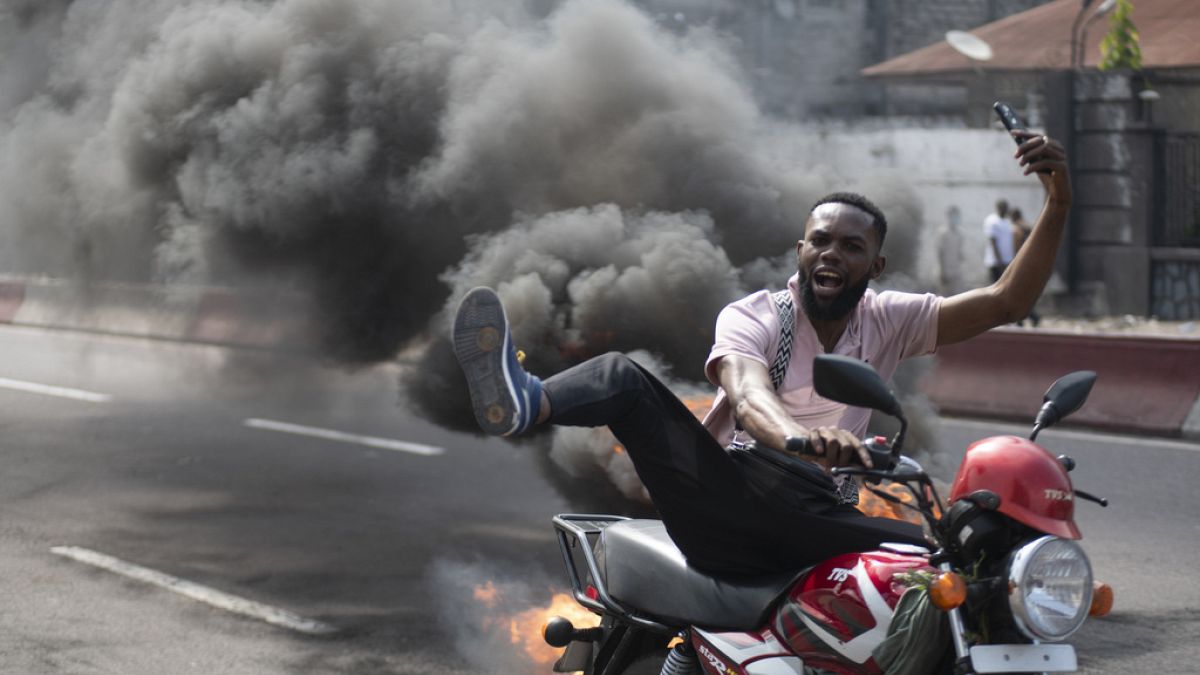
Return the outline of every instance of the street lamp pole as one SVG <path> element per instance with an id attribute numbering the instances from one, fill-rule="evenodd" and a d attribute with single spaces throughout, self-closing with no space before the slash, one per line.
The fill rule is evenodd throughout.
<path id="1" fill-rule="evenodd" d="M 1096 21 L 1115 7 L 1117 0 L 1104 0 L 1091 15 L 1087 17 L 1087 11 L 1090 5 L 1095 0 L 1082 0 L 1082 7 L 1076 16 L 1072 26 L 1071 63 L 1071 69 L 1081 69 L 1085 67 L 1087 44 L 1087 33 L 1090 26 Z"/>
<path id="2" fill-rule="evenodd" d="M 1094 0 L 1081 0 L 1081 7 L 1074 19 L 1071 28 L 1070 39 L 1070 69 L 1076 68 L 1079 61 L 1079 53 L 1081 50 L 1079 43 L 1079 33 L 1086 16 L 1087 10 Z"/>

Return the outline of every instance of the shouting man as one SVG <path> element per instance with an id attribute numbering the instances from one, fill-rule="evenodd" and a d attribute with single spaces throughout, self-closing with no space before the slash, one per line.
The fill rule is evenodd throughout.
<path id="1" fill-rule="evenodd" d="M 871 460 L 861 443 L 871 412 L 823 399 L 813 392 L 812 361 L 820 353 L 844 354 L 868 362 L 887 380 L 902 359 L 926 354 L 1026 316 L 1049 278 L 1063 233 L 1072 195 L 1065 153 L 1059 142 L 1028 131 L 1013 131 L 1020 144 L 1014 156 L 1026 175 L 1036 174 L 1046 188 L 1046 201 L 1027 244 L 993 285 L 950 296 L 871 291 L 868 284 L 883 273 L 887 261 L 881 253 L 887 231 L 886 217 L 866 197 L 848 193 L 835 193 L 819 200 L 809 214 L 797 251 L 798 270 L 783 292 L 760 291 L 728 305 L 720 314 L 705 374 L 721 389 L 703 424 L 662 383 L 629 358 L 615 352 L 591 359 L 542 381 L 522 370 L 499 298 L 491 289 L 475 288 L 462 299 L 453 328 L 454 349 L 466 376 L 477 421 L 485 432 L 504 436 L 524 433 L 538 424 L 608 427 L 627 450 L 669 534 L 693 566 L 710 572 L 742 575 L 792 570 L 845 552 L 869 550 L 886 541 L 924 543 L 919 527 L 893 520 L 867 517 L 852 506 L 856 498 L 830 480 L 814 481 L 814 495 L 762 494 L 725 449 L 728 444 L 749 440 L 784 451 L 788 437 L 805 437 L 810 443 L 814 472 Z"/>

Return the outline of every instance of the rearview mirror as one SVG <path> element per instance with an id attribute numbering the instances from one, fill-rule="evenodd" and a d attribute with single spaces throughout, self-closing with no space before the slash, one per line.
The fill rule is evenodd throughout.
<path id="1" fill-rule="evenodd" d="M 814 388 L 820 396 L 852 406 L 874 409 L 896 417 L 902 417 L 902 411 L 899 403 L 876 371 L 869 365 L 860 360 L 845 356 L 828 354 L 815 357 L 813 367 Z"/>
<path id="2" fill-rule="evenodd" d="M 1060 378 L 1048 389 L 1043 398 L 1044 403 L 1035 420 L 1035 429 L 1038 430 L 1049 427 L 1080 408 L 1086 400 L 1097 377 L 1095 371 L 1076 371 Z M 1036 438 L 1036 432 L 1032 438 Z"/>
<path id="3" fill-rule="evenodd" d="M 1059 378 L 1046 392 L 1042 399 L 1042 410 L 1038 410 L 1038 418 L 1033 420 L 1033 431 L 1030 435 L 1030 441 L 1037 440 L 1038 432 L 1056 424 L 1061 419 L 1078 410 L 1092 391 L 1092 384 L 1096 383 L 1096 372 L 1089 370 L 1077 370 Z"/>
<path id="4" fill-rule="evenodd" d="M 1043 398 L 1044 403 L 1053 403 L 1059 412 L 1060 417 L 1065 417 L 1079 409 L 1086 400 L 1097 377 L 1095 371 L 1076 371 L 1060 378 L 1048 389 Z"/>

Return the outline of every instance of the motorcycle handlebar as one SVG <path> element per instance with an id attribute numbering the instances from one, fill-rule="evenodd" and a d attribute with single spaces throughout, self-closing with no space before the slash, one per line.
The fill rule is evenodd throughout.
<path id="1" fill-rule="evenodd" d="M 863 444 L 868 453 L 875 470 L 887 472 L 897 467 L 898 459 L 893 454 L 891 448 L 881 436 L 862 440 Z M 807 437 L 788 437 L 785 441 L 785 448 L 787 452 L 796 455 L 814 457 L 818 456 L 812 450 L 811 443 Z"/>
<path id="2" fill-rule="evenodd" d="M 785 451 L 798 455 L 802 455 L 817 456 L 812 451 L 811 443 L 807 437 L 798 437 L 792 436 L 785 439 Z"/>

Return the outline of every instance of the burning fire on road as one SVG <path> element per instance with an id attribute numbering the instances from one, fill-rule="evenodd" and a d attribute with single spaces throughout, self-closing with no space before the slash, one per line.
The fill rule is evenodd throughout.
<path id="1" fill-rule="evenodd" d="M 475 586 L 473 596 L 485 610 L 483 628 L 490 632 L 506 632 L 513 649 L 533 665 L 550 667 L 559 657 L 562 651 L 549 646 L 543 639 L 543 629 L 547 621 L 556 616 L 565 618 L 578 628 L 599 626 L 600 618 L 579 605 L 569 594 L 555 592 L 549 604 L 510 613 L 502 593 L 491 580 Z"/>

